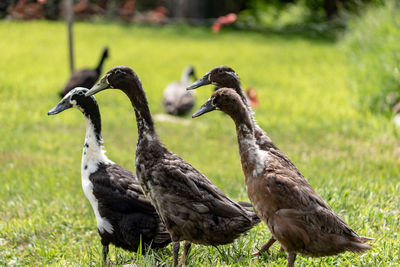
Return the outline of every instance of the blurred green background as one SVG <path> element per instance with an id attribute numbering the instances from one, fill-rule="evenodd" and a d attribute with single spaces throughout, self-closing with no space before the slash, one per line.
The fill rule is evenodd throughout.
<path id="1" fill-rule="evenodd" d="M 399 132 L 392 119 L 392 107 L 399 99 L 399 66 L 400 12 L 395 2 L 375 3 L 346 12 L 346 7 L 333 17 L 311 22 L 301 16 L 310 0 L 255 9 L 271 20 L 268 12 L 278 12 L 276 24 L 261 20 L 250 26 L 244 22 L 251 9 L 245 9 L 235 24 L 225 27 L 216 35 L 208 27 L 176 23 L 160 26 L 95 19 L 76 22 L 74 26 L 75 44 L 75 64 L 77 69 L 95 66 L 104 45 L 110 46 L 110 58 L 105 62 L 104 72 L 116 65 L 127 65 L 133 68 L 142 80 L 153 115 L 164 113 L 160 102 L 163 90 L 168 83 L 179 79 L 183 68 L 192 63 L 200 76 L 220 64 L 231 66 L 239 74 L 244 88 L 248 86 L 256 88 L 260 103 L 254 114 L 258 122 L 271 138 L 293 161 L 314 188 L 347 223 L 360 234 L 376 238 L 373 249 L 361 256 L 349 253 L 323 258 L 297 257 L 296 266 L 352 265 L 357 266 L 395 266 L 400 261 L 399 222 L 400 191 Z M 57 116 L 48 117 L 46 112 L 60 100 L 58 94 L 69 76 L 66 26 L 64 22 L 42 20 L 27 22 L 5 19 L 0 21 L 0 137 L 0 264 L 13 266 L 42 265 L 101 266 L 101 244 L 95 228 L 95 217 L 81 189 L 80 162 L 85 130 L 83 115 L 77 110 L 68 110 Z M 229 117 L 216 111 L 208 115 L 193 120 L 188 116 L 172 121 L 156 121 L 157 131 L 166 146 L 207 175 L 212 182 L 236 200 L 247 200 L 239 158 L 234 124 Z M 127 97 L 121 93 L 106 91 L 97 95 L 103 122 L 103 136 L 108 157 L 128 169 L 134 170 L 134 155 L 137 136 L 133 110 Z M 188 266 L 286 266 L 286 256 L 275 244 L 270 254 L 259 259 L 250 258 L 252 251 L 263 244 L 270 235 L 266 227 L 262 224 L 234 243 L 218 249 L 195 245 L 188 259 Z M 140 266 L 153 266 L 158 262 L 172 263 L 170 248 L 158 253 L 145 251 L 142 257 L 111 247 L 111 264 L 120 265 L 136 262 Z M 196 108 L 206 101 L 214 89 L 210 86 L 196 90 Z M 253 1 L 255 5 L 264 5 L 263 1 Z"/>

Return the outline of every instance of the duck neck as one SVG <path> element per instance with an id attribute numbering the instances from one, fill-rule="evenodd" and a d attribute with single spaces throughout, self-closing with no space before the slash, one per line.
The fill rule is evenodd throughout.
<path id="1" fill-rule="evenodd" d="M 242 100 L 246 107 L 251 113 L 252 115 L 252 111 L 251 108 L 248 102 L 248 100 L 244 92 L 241 87 L 241 83 L 240 79 L 235 79 L 234 83 L 233 81 L 230 86 L 225 86 L 234 89 L 238 94 Z M 249 108 L 250 107 L 250 110 Z"/>
<path id="2" fill-rule="evenodd" d="M 141 83 L 140 79 L 136 76 L 128 83 L 130 84 L 126 88 L 122 89 L 129 98 L 134 109 L 136 118 L 138 134 L 138 144 L 145 140 L 151 141 L 159 139 L 155 131 L 154 123 L 151 115 L 146 96 Z"/>
<path id="3" fill-rule="evenodd" d="M 108 160 L 103 149 L 103 142 L 101 134 L 101 119 L 97 103 L 92 103 L 82 109 L 83 114 L 85 115 L 86 123 L 86 133 L 82 159 L 82 167 L 87 166 L 91 162 L 107 162 Z"/>
<path id="4" fill-rule="evenodd" d="M 239 112 L 235 112 L 235 116 L 231 116 L 235 122 L 240 155 L 243 172 L 245 173 L 246 181 L 251 177 L 255 177 L 262 173 L 263 167 L 265 163 L 265 152 L 260 150 L 255 137 L 255 126 L 250 114 L 244 105 Z"/>
<path id="5" fill-rule="evenodd" d="M 232 88 L 238 93 L 242 100 L 248 112 L 248 114 L 252 122 L 254 130 L 254 134 L 256 141 L 257 145 L 262 149 L 264 150 L 268 150 L 271 148 L 276 148 L 272 141 L 261 128 L 258 124 L 254 117 L 254 112 L 251 107 L 249 103 L 248 99 L 245 94 L 241 87 L 240 80 L 235 83 Z"/>
<path id="6" fill-rule="evenodd" d="M 190 82 L 190 77 L 193 70 L 189 67 L 187 67 L 183 72 L 181 76 L 181 82 L 185 84 L 189 84 Z"/>
<path id="7" fill-rule="evenodd" d="M 254 139 L 255 141 L 254 134 L 254 124 L 249 113 L 245 108 L 244 106 L 242 107 L 240 111 L 235 112 L 234 115 L 231 116 L 235 122 L 238 142 L 239 146 L 239 150 L 241 155 L 243 154 L 244 155 L 248 153 L 248 147 L 251 142 L 252 144 Z"/>

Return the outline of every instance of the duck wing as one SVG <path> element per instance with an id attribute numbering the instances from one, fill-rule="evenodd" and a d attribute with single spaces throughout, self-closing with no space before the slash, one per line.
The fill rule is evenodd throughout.
<path id="1" fill-rule="evenodd" d="M 152 214 L 156 212 L 150 201 L 145 196 L 136 177 L 129 171 L 116 164 L 104 164 L 102 163 L 98 165 L 98 170 L 94 173 L 90 175 L 90 179 L 93 184 L 93 193 L 98 200 L 100 204 L 105 206 L 112 211 L 126 214 L 129 213 L 142 212 Z"/>
<path id="2" fill-rule="evenodd" d="M 80 87 L 91 88 L 95 83 L 99 77 L 95 70 L 85 69 L 73 72 L 70 77 L 61 93 L 62 98 L 63 97 L 70 91 L 76 87 Z"/>
<path id="3" fill-rule="evenodd" d="M 228 197 L 219 189 L 208 180 L 209 179 L 191 165 L 175 154 L 170 153 L 156 164 L 152 169 L 152 176 L 161 183 L 166 183 L 175 189 L 174 190 L 168 189 L 162 192 L 157 192 L 160 194 L 168 194 L 172 191 L 174 194 L 169 196 L 168 200 L 179 205 L 184 205 L 188 208 L 192 209 L 199 213 L 211 213 L 217 216 L 226 217 L 233 217 L 247 215 L 248 211 L 243 208 L 237 203 L 232 200 Z"/>
<path id="4" fill-rule="evenodd" d="M 274 202 L 278 209 L 282 209 L 280 216 L 291 218 L 300 228 L 300 225 L 316 228 L 323 232 L 328 233 L 358 237 L 355 231 L 348 226 L 329 206 L 314 190 L 305 178 L 296 170 L 285 168 L 286 161 L 276 156 L 271 156 L 268 160 L 268 166 L 266 170 L 267 186 L 271 193 Z"/>

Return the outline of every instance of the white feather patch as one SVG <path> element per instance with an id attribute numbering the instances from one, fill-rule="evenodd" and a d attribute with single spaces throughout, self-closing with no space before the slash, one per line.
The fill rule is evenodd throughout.
<path id="1" fill-rule="evenodd" d="M 241 152 L 247 154 L 247 158 L 248 162 L 253 169 L 252 172 L 253 177 L 256 177 L 263 173 L 268 162 L 269 155 L 268 151 L 260 150 L 252 133 L 246 125 L 240 125 L 239 130 L 242 134 L 239 140 L 239 144 Z"/>
<path id="2" fill-rule="evenodd" d="M 108 159 L 102 146 L 98 144 L 94 130 L 94 126 L 89 119 L 86 119 L 86 132 L 85 143 L 83 151 L 82 160 L 81 171 L 82 187 L 85 195 L 89 201 L 91 205 L 95 215 L 97 223 L 98 230 L 102 233 L 106 231 L 111 234 L 113 233 L 113 228 L 110 222 L 105 218 L 100 215 L 98 208 L 98 202 L 93 193 L 93 185 L 89 178 L 90 174 L 94 173 L 98 168 L 98 163 L 111 164 L 115 163 Z"/>

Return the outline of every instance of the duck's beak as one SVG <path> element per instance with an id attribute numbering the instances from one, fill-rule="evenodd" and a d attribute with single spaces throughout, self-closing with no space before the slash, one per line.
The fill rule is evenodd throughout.
<path id="1" fill-rule="evenodd" d="M 47 114 L 50 115 L 54 115 L 59 113 L 63 111 L 72 107 L 72 104 L 65 100 L 61 100 L 56 106 L 50 110 L 49 110 Z"/>
<path id="2" fill-rule="evenodd" d="M 186 88 L 188 90 L 192 90 L 202 86 L 211 84 L 211 81 L 209 79 L 210 74 L 208 73 L 206 74 L 201 78 L 196 81 L 191 85 Z"/>
<path id="3" fill-rule="evenodd" d="M 96 84 L 87 92 L 85 94 L 86 97 L 91 96 L 101 91 L 106 89 L 111 88 L 110 84 L 109 84 L 107 79 L 107 75 L 106 75 Z"/>
<path id="4" fill-rule="evenodd" d="M 216 108 L 212 103 L 212 99 L 210 99 L 202 105 L 192 116 L 192 118 L 198 117 L 204 114 L 212 111 L 216 109 Z"/>

